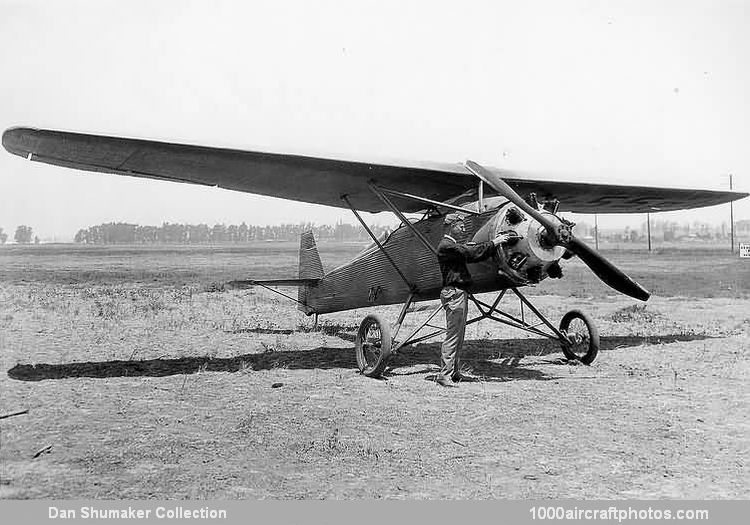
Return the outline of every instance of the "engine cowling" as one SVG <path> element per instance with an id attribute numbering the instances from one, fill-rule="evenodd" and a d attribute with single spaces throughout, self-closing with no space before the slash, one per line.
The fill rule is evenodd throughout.
<path id="1" fill-rule="evenodd" d="M 473 240 L 479 242 L 489 240 L 502 233 L 512 232 L 517 236 L 497 248 L 497 256 L 498 271 L 520 285 L 537 283 L 548 277 L 557 278 L 562 277 L 562 271 L 558 261 L 565 255 L 565 248 L 553 244 L 547 241 L 545 228 L 538 222 L 525 214 L 512 203 L 507 202 L 499 206 L 493 218 L 484 225 L 476 234 Z M 568 225 L 551 211 L 539 210 L 549 219 L 562 226 Z"/>

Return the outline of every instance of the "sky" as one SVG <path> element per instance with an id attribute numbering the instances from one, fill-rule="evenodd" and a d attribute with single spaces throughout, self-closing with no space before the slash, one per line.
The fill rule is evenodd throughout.
<path id="1" fill-rule="evenodd" d="M 397 1 L 210 1 L 0 0 L 0 131 L 17 125 L 244 149 L 353 159 L 461 162 L 467 159 L 552 179 L 728 190 L 730 173 L 736 190 L 750 192 L 750 4 L 743 1 Z M 356 222 L 350 211 L 204 187 L 84 172 L 29 162 L 0 150 L 0 226 L 12 234 L 18 224 L 31 225 L 42 240 L 70 241 L 78 229 L 111 221 L 159 225 L 163 222 L 259 224 Z M 706 209 L 653 215 L 656 220 L 728 222 L 728 205 Z M 600 227 L 642 224 L 644 216 L 599 216 Z M 735 220 L 750 219 L 750 198 L 734 204 Z M 395 224 L 392 214 L 366 215 L 369 222 Z M 573 216 L 573 220 L 593 222 L 592 216 Z"/>

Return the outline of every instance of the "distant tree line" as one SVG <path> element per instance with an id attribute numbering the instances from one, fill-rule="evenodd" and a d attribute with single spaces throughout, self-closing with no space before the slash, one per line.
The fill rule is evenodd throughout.
<path id="1" fill-rule="evenodd" d="M 19 244 L 31 244 L 33 241 L 36 245 L 40 242 L 39 238 L 33 234 L 33 230 L 31 227 L 24 225 L 19 225 L 16 229 L 14 236 L 15 242 Z M 0 227 L 0 244 L 5 244 L 8 238 L 8 234 L 4 232 L 3 227 Z"/>
<path id="2" fill-rule="evenodd" d="M 313 231 L 317 240 L 356 241 L 367 241 L 371 238 L 362 227 L 340 222 L 334 225 L 317 225 L 310 223 L 263 226 L 248 225 L 244 222 L 239 225 L 216 224 L 212 226 L 205 224 L 186 224 L 164 223 L 160 226 L 144 226 L 120 222 L 102 224 L 79 230 L 74 237 L 75 243 L 90 244 L 201 244 L 224 243 L 242 243 L 271 240 L 278 241 L 295 241 L 299 239 L 300 234 L 306 231 Z M 389 226 L 370 226 L 373 233 L 379 237 L 391 231 Z"/>
<path id="3" fill-rule="evenodd" d="M 144 226 L 126 223 L 106 223 L 79 230 L 74 237 L 75 243 L 92 244 L 186 244 L 241 243 L 267 240 L 296 241 L 302 232 L 312 230 L 318 240 L 353 241 L 367 242 L 371 239 L 362 227 L 340 222 L 334 225 L 316 225 L 309 223 L 262 226 L 248 225 L 244 222 L 239 225 L 216 224 L 212 226 L 205 224 L 198 225 L 165 223 L 160 226 Z M 697 221 L 691 224 L 651 218 L 651 239 L 666 241 L 679 241 L 684 239 L 723 240 L 730 238 L 729 224 L 714 225 Z M 600 229 L 598 235 L 600 240 L 615 242 L 639 242 L 645 240 L 647 233 L 647 225 L 644 221 L 639 228 L 614 228 Z M 18 225 L 12 239 L 18 244 L 28 244 L 41 242 L 29 225 Z M 750 220 L 735 221 L 735 235 L 739 238 L 750 237 Z M 577 235 L 594 237 L 597 233 L 595 226 L 581 221 L 575 228 Z M 391 228 L 387 226 L 370 226 L 373 233 L 380 238 L 389 233 Z M 6 244 L 9 236 L 0 226 L 0 244 Z"/>

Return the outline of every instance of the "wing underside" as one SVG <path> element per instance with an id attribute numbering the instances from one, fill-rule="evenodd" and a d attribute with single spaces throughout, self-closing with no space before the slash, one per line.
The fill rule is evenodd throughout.
<path id="1" fill-rule="evenodd" d="M 373 212 L 386 211 L 388 207 L 369 189 L 371 184 L 437 201 L 444 202 L 475 191 L 478 181 L 460 164 L 384 164 L 210 147 L 28 128 L 10 128 L 3 133 L 2 144 L 9 152 L 32 160 L 76 169 L 219 187 L 232 190 L 338 207 L 348 207 L 341 197 L 346 196 L 356 209 Z M 560 210 L 581 213 L 637 213 L 695 208 L 720 204 L 745 197 L 745 193 L 716 191 L 582 183 L 544 180 L 540 177 L 522 177 L 509 171 L 495 170 L 521 196 L 534 191 L 540 200 L 559 199 Z M 421 211 L 425 205 L 412 200 L 395 198 L 397 205 L 405 212 Z"/>

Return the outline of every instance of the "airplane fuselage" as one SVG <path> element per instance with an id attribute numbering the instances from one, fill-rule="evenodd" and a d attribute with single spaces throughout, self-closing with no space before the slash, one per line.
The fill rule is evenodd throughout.
<path id="1" fill-rule="evenodd" d="M 383 251 L 375 243 L 349 262 L 329 272 L 317 283 L 306 290 L 305 304 L 301 309 L 307 313 L 327 313 L 363 307 L 404 303 L 412 292 L 414 301 L 437 300 L 443 285 L 441 273 L 435 252 L 427 247 L 409 227 L 402 225 L 382 242 Z M 469 292 L 476 293 L 495 291 L 539 282 L 549 275 L 558 276 L 555 266 L 565 251 L 561 248 L 544 246 L 543 230 L 537 222 L 521 213 L 513 204 L 506 202 L 496 208 L 464 219 L 466 236 L 458 242 L 486 242 L 495 237 L 499 232 L 513 230 L 523 238 L 519 241 L 497 248 L 491 259 L 467 265 L 474 283 Z M 442 216 L 432 216 L 411 224 L 434 249 L 446 232 Z"/>

